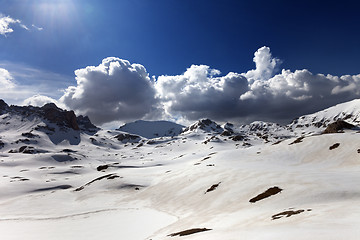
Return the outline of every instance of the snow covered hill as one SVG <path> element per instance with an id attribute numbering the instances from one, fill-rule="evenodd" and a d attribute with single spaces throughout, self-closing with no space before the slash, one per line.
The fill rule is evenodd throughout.
<path id="1" fill-rule="evenodd" d="M 166 121 L 152 121 L 136 120 L 138 121 L 127 123 L 125 124 L 118 129 L 120 131 L 128 132 L 129 133 L 138 135 L 149 139 L 161 137 L 168 137 L 175 136 L 179 135 L 184 127 L 184 126 L 172 122 Z"/>
<path id="2" fill-rule="evenodd" d="M 351 112 L 350 122 L 356 126 L 356 101 L 316 113 L 313 117 L 305 116 L 289 126 L 281 126 L 275 123 L 258 122 L 238 127 L 228 123 L 221 126 L 211 120 L 203 119 L 189 126 L 181 133 L 167 135 L 169 128 L 164 131 L 147 131 L 146 122 L 136 122 L 139 132 L 133 133 L 116 130 L 102 130 L 92 126 L 87 118 L 79 117 L 50 105 L 44 108 L 8 106 L 0 101 L 0 225 L 1 239 L 7 240 L 20 239 L 40 240 L 59 239 L 125 239 L 129 240 L 184 239 L 293 239 L 297 240 L 318 239 L 359 239 L 360 193 L 357 187 L 360 183 L 360 135 L 357 130 L 347 129 L 342 133 L 322 134 L 302 134 L 321 129 L 311 125 L 313 118 L 338 120 L 344 111 L 345 117 Z M 45 111 L 54 111 L 49 118 Z M 162 122 L 154 124 L 167 125 Z"/>
<path id="3" fill-rule="evenodd" d="M 292 121 L 288 126 L 291 129 L 295 131 L 298 129 L 306 129 L 307 131 L 320 132 L 324 130 L 329 124 L 334 122 L 338 120 L 343 120 L 351 124 L 355 125 L 359 125 L 360 121 L 360 99 L 356 99 L 351 101 L 340 104 L 334 106 L 318 112 L 311 114 L 302 116 Z"/>

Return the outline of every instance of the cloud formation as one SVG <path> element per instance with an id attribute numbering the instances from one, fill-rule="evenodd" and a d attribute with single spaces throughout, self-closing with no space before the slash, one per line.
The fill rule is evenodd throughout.
<path id="1" fill-rule="evenodd" d="M 8 16 L 4 16 L 0 14 L 0 34 L 6 36 L 6 34 L 11 33 L 15 30 L 12 29 L 10 25 L 18 25 L 23 28 L 27 30 L 29 30 L 29 29 L 26 25 L 22 24 L 20 20 L 18 19 L 14 19 Z"/>
<path id="2" fill-rule="evenodd" d="M 13 63 L 4 61 L 0 61 L 0 98 L 4 99 L 9 104 L 19 105 L 24 104 L 24 99 L 27 99 L 35 95 L 36 96 L 41 95 L 49 97 L 52 99 L 59 99 L 63 95 L 64 91 L 73 81 L 73 77 L 45 71 L 26 65 Z"/>
<path id="3" fill-rule="evenodd" d="M 351 76 L 347 75 L 338 77 L 330 75 L 314 74 L 305 69 L 293 71 L 283 69 L 279 74 L 277 72 L 282 61 L 273 57 L 268 47 L 262 47 L 255 52 L 253 60 L 256 68 L 245 73 L 229 73 L 222 77 L 214 77 L 221 72 L 204 65 L 192 65 L 183 75 L 171 76 L 160 76 L 155 84 L 158 96 L 163 105 L 167 116 L 180 116 L 190 120 L 194 120 L 205 117 L 209 117 L 215 120 L 224 121 L 233 119 L 247 122 L 255 120 L 265 120 L 285 123 L 298 116 L 317 111 L 338 103 L 360 97 L 360 75 Z"/>
<path id="4" fill-rule="evenodd" d="M 155 95 L 155 91 L 152 80 L 150 79 L 145 67 L 139 64 L 132 64 L 128 61 L 113 57 L 109 57 L 104 59 L 100 65 L 96 66 L 90 66 L 75 71 L 77 86 L 68 87 L 60 100 L 70 108 L 75 110 L 79 113 L 89 116 L 95 124 L 101 124 L 113 121 L 122 120 L 131 120 L 143 118 L 147 114 L 151 112 L 156 102 Z"/>
<path id="5" fill-rule="evenodd" d="M 254 62 L 256 66 L 255 70 L 250 70 L 246 73 L 244 75 L 249 81 L 260 80 L 265 80 L 271 78 L 278 69 L 281 63 L 281 60 L 276 58 L 272 57 L 269 47 L 264 46 L 260 48 L 254 53 L 253 63 Z"/>
<path id="6" fill-rule="evenodd" d="M 0 68 L 0 89 L 5 89 L 7 90 L 15 87 L 15 83 L 13 82 L 13 78 L 10 73 L 6 69 L 2 68 Z"/>
<path id="7" fill-rule="evenodd" d="M 155 88 L 157 91 L 157 96 L 163 104 L 164 108 L 165 114 L 170 117 L 174 115 L 183 116 L 189 119 L 196 119 L 204 117 L 218 118 L 219 116 L 226 117 L 231 117 L 235 114 L 235 110 L 239 109 L 239 97 L 248 90 L 248 83 L 246 78 L 240 74 L 230 72 L 225 76 L 217 77 L 221 72 L 204 65 L 192 65 L 184 74 L 175 76 L 160 76 L 155 84 Z"/>
<path id="8" fill-rule="evenodd" d="M 41 107 L 48 103 L 53 103 L 57 105 L 59 107 L 64 108 L 63 104 L 60 103 L 56 100 L 50 97 L 38 94 L 24 100 L 23 103 L 24 106 L 30 105 L 33 106 Z"/>
<path id="9" fill-rule="evenodd" d="M 314 74 L 305 69 L 292 71 L 283 69 L 279 72 L 281 61 L 273 57 L 268 47 L 262 47 L 255 52 L 253 60 L 255 64 L 255 68 L 244 73 L 236 73 L 232 72 L 222 75 L 220 71 L 205 65 L 191 65 L 183 74 L 171 76 L 166 75 L 150 78 L 144 66 L 137 64 L 131 64 L 129 61 L 113 57 L 106 58 L 97 66 L 89 66 L 75 71 L 77 85 L 68 87 L 68 83 L 64 82 L 65 77 L 41 72 L 35 70 L 23 72 L 16 70 L 10 72 L 4 68 L 0 68 L 0 92 L 2 97 L 16 100 L 21 96 L 26 99 L 22 103 L 41 106 L 48 102 L 53 102 L 61 107 L 75 110 L 77 114 L 88 115 L 94 123 L 100 125 L 116 121 L 124 122 L 139 119 L 164 119 L 173 120 L 184 123 L 202 118 L 209 118 L 219 121 L 248 122 L 259 120 L 273 121 L 283 123 L 287 123 L 296 117 L 324 109 L 338 103 L 348 101 L 360 97 L 360 75 L 350 75 L 338 76 L 319 74 Z M 18 80 L 24 78 L 43 79 L 35 87 L 21 84 Z M 45 96 L 44 91 L 39 92 L 38 88 L 46 88 L 47 92 L 56 94 Z M 55 92 L 60 88 L 66 89 L 60 94 Z M 52 82 L 45 79 L 59 79 Z M 55 85 L 58 81 L 64 85 Z M 47 81 L 48 85 L 40 85 Z M 61 95 L 60 100 L 54 100 Z M 53 92 L 49 86 L 53 86 Z"/>

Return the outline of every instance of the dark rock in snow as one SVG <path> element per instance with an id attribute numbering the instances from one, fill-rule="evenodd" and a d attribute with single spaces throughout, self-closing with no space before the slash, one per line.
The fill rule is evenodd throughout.
<path id="1" fill-rule="evenodd" d="M 131 142 L 138 142 L 142 139 L 139 136 L 125 133 L 121 133 L 114 137 L 118 140 L 124 143 Z"/>
<path id="2" fill-rule="evenodd" d="M 226 130 L 224 131 L 219 135 L 224 136 L 230 136 L 234 133 L 232 131 Z"/>
<path id="3" fill-rule="evenodd" d="M 105 170 L 110 166 L 106 165 L 101 165 L 97 167 L 97 171 L 100 171 Z"/>
<path id="4" fill-rule="evenodd" d="M 5 100 L 0 99 L 0 113 L 4 113 L 8 111 L 9 110 L 9 106 L 3 101 Z"/>
<path id="5" fill-rule="evenodd" d="M 283 189 L 280 188 L 276 186 L 270 188 L 264 192 L 249 200 L 249 202 L 254 203 L 261 200 L 269 197 L 276 194 L 280 193 Z"/>
<path id="6" fill-rule="evenodd" d="M 73 110 L 69 111 L 63 110 L 59 108 L 53 103 L 49 103 L 47 104 L 46 104 L 41 108 L 44 112 L 44 117 L 51 122 L 55 123 L 60 126 L 65 126 L 71 128 L 75 130 L 80 130 L 79 125 L 78 127 L 76 116 Z"/>
<path id="7" fill-rule="evenodd" d="M 29 138 L 32 138 L 39 137 L 39 135 L 36 135 L 30 132 L 26 132 L 28 133 L 22 133 L 22 136 Z"/>
<path id="8" fill-rule="evenodd" d="M 208 231 L 212 230 L 213 229 L 201 228 L 193 228 L 195 229 L 190 229 L 175 233 L 174 233 L 167 235 L 173 237 L 178 236 L 185 236 L 201 232 Z"/>
<path id="9" fill-rule="evenodd" d="M 209 192 L 213 191 L 219 186 L 221 182 L 218 183 L 213 185 L 209 188 L 207 190 L 205 193 L 205 194 Z"/>
<path id="10" fill-rule="evenodd" d="M 231 140 L 236 141 L 240 141 L 244 140 L 244 136 L 240 135 L 237 135 L 230 137 Z"/>
<path id="11" fill-rule="evenodd" d="M 340 143 L 336 143 L 334 144 L 328 148 L 330 149 L 328 150 L 332 150 L 338 148 L 340 145 Z"/>
<path id="12" fill-rule="evenodd" d="M 343 130 L 344 129 L 351 129 L 355 128 L 355 126 L 342 120 L 339 120 L 335 122 L 328 125 L 326 129 L 324 130 L 323 134 L 333 133 L 337 133 Z"/>
<path id="13" fill-rule="evenodd" d="M 185 132 L 193 131 L 197 129 L 200 129 L 206 132 L 215 132 L 220 133 L 224 131 L 224 129 L 219 125 L 215 122 L 209 119 L 202 119 L 187 127 L 183 130 L 183 134 Z"/>
<path id="14" fill-rule="evenodd" d="M 77 120 L 78 125 L 81 131 L 97 132 L 100 129 L 93 124 L 92 123 L 88 117 L 89 116 L 83 116 L 81 115 L 76 118 Z"/>
<path id="15" fill-rule="evenodd" d="M 274 220 L 282 218 L 283 216 L 287 217 L 291 217 L 290 216 L 299 214 L 305 211 L 306 210 L 301 209 L 299 210 L 295 210 L 297 211 L 292 210 L 284 211 L 280 213 L 276 214 L 272 216 L 272 220 Z"/>

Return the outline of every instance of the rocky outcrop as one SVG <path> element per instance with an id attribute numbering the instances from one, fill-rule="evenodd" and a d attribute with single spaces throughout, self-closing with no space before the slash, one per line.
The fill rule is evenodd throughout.
<path id="1" fill-rule="evenodd" d="M 0 113 L 2 114 L 9 110 L 9 106 L 1 99 L 0 100 Z"/>
<path id="2" fill-rule="evenodd" d="M 206 132 L 215 132 L 220 133 L 224 131 L 224 129 L 219 125 L 213 121 L 209 119 L 202 119 L 187 127 L 183 130 L 183 134 L 185 132 L 189 132 L 194 131 L 198 129 L 200 129 Z"/>
<path id="3" fill-rule="evenodd" d="M 96 132 L 100 129 L 97 127 L 93 124 L 92 123 L 88 117 L 89 116 L 83 116 L 81 115 L 76 118 L 78 126 L 82 131 Z"/>
<path id="4" fill-rule="evenodd" d="M 70 110 L 70 111 L 59 108 L 53 103 L 46 104 L 42 107 L 26 106 L 18 106 L 12 105 L 9 107 L 4 101 L 0 99 L 0 114 L 11 113 L 16 115 L 20 115 L 23 118 L 35 117 L 42 118 L 61 127 L 69 128 L 77 131 L 79 130 L 84 131 L 95 132 L 100 129 L 92 124 L 90 120 L 87 116 L 82 116 L 76 117 L 74 111 Z"/>
<path id="5" fill-rule="evenodd" d="M 44 105 L 41 109 L 44 113 L 44 117 L 51 122 L 55 123 L 60 126 L 65 126 L 71 128 L 75 130 L 80 130 L 80 129 L 77 123 L 77 119 L 75 114 L 73 110 L 69 111 L 63 110 L 59 108 L 53 103 L 49 103 Z"/>
<path id="6" fill-rule="evenodd" d="M 328 125 L 326 129 L 323 132 L 323 134 L 332 133 L 336 133 L 340 132 L 345 129 L 351 129 L 355 128 L 355 126 L 342 120 L 339 120 L 335 122 Z"/>
<path id="7" fill-rule="evenodd" d="M 130 142 L 131 143 L 138 143 L 141 139 L 142 138 L 137 135 L 130 134 L 126 133 L 121 133 L 117 135 L 116 134 L 115 138 L 120 141 L 124 143 Z"/>

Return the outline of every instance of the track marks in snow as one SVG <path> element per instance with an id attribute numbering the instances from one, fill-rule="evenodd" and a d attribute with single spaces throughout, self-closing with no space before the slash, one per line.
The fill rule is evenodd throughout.
<path id="1" fill-rule="evenodd" d="M 105 212 L 109 212 L 113 211 L 122 210 L 122 209 L 113 208 L 111 209 L 105 209 L 93 211 L 86 212 L 68 215 L 59 216 L 53 217 L 42 217 L 44 218 L 38 217 L 28 217 L 10 218 L 6 218 L 0 219 L 0 223 L 2 221 L 39 221 L 56 220 L 72 218 L 76 217 L 80 217 L 84 216 L 85 217 L 95 214 Z M 127 209 L 125 210 L 129 210 L 131 209 Z"/>

